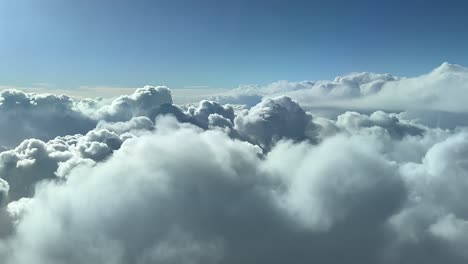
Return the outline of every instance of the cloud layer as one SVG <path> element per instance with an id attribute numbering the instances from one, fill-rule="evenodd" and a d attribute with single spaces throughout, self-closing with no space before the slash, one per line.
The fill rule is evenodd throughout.
<path id="1" fill-rule="evenodd" d="M 415 82 L 412 87 L 395 89 L 395 93 L 415 93 L 424 86 L 428 94 L 440 92 L 436 88 L 446 83 L 447 94 L 430 103 L 425 95 L 410 100 L 428 103 L 428 108 L 445 105 L 465 76 L 465 68 L 446 64 L 420 79 L 400 78 L 385 74 L 354 74 L 329 82 L 303 83 L 295 85 L 278 83 L 258 104 L 248 107 L 203 100 L 198 105 L 174 106 L 169 88 L 148 86 L 112 100 L 90 99 L 75 101 L 69 97 L 26 93 L 12 90 L 2 92 L 0 111 L 6 122 L 13 122 L 11 127 L 5 126 L 1 143 L 7 147 L 0 151 L 0 257 L 5 264 L 104 263 L 114 264 L 179 263 L 286 263 L 292 262 L 343 263 L 466 263 L 468 259 L 468 208 L 466 204 L 468 184 L 468 129 L 461 126 L 451 129 L 429 126 L 405 114 L 380 111 L 344 111 L 331 119 L 305 110 L 300 101 L 279 94 L 297 95 L 307 93 L 335 100 L 350 100 L 386 96 L 388 88 Z M 456 111 L 465 111 L 460 104 Z"/>
<path id="2" fill-rule="evenodd" d="M 465 95 L 468 88 L 468 69 L 460 65 L 444 63 L 428 73 L 415 77 L 399 77 L 388 74 L 379 74 L 366 72 L 362 73 L 352 73 L 344 76 L 340 76 L 331 81 L 305 81 L 299 82 L 279 81 L 265 86 L 253 85 L 245 85 L 217 97 L 218 100 L 227 103 L 245 104 L 251 106 L 259 102 L 262 97 L 274 97 L 280 95 L 287 95 L 307 107 L 335 107 L 347 109 L 377 109 L 391 111 L 415 111 L 426 110 L 460 113 L 468 112 Z"/>

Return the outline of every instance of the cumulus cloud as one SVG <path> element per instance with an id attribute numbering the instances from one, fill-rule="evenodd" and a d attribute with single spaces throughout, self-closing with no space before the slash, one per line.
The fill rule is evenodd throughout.
<path id="1" fill-rule="evenodd" d="M 465 94 L 468 89 L 468 69 L 460 65 L 444 63 L 429 73 L 414 77 L 399 77 L 388 74 L 365 73 L 354 73 L 337 77 L 331 81 L 306 81 L 298 82 L 280 81 L 265 86 L 253 85 L 245 85 L 217 97 L 225 103 L 243 104 L 250 105 L 255 97 L 258 103 L 262 97 L 275 97 L 279 95 L 287 95 L 300 103 L 305 107 L 311 108 L 330 107 L 348 110 L 352 109 L 359 110 L 377 109 L 390 111 L 408 111 L 420 113 L 424 111 L 434 111 L 445 118 L 454 118 L 453 114 L 468 113 Z"/>
<path id="2" fill-rule="evenodd" d="M 187 112 L 187 116 L 184 120 L 194 124 L 207 130 L 210 126 L 232 127 L 233 125 L 235 115 L 233 107 L 229 105 L 222 105 L 217 102 L 211 101 L 203 100 L 196 106 L 192 106 L 188 107 Z"/>
<path id="3" fill-rule="evenodd" d="M 369 115 L 362 114 L 355 112 L 347 112 L 337 117 L 336 125 L 340 128 L 344 129 L 351 133 L 358 132 L 364 128 L 375 129 L 382 129 L 394 138 L 401 138 L 407 135 L 415 136 L 418 135 L 422 135 L 425 131 L 424 127 L 411 121 L 405 120 L 397 114 L 388 114 L 382 111 L 377 111 Z"/>
<path id="4" fill-rule="evenodd" d="M 421 156 L 420 163 L 397 162 L 384 154 L 388 151 L 382 133 L 351 133 L 344 131 L 326 138 L 317 146 L 307 141 L 297 143 L 281 140 L 266 154 L 257 146 L 230 137 L 221 130 L 205 130 L 190 124 L 179 123 L 173 118 L 161 118 L 156 121 L 156 131 L 128 139 L 108 160 L 93 165 L 86 165 L 72 169 L 64 183 L 44 183 L 38 186 L 32 204 L 26 206 L 25 213 L 20 213 L 16 234 L 4 240 L 5 258 L 12 263 L 63 263 L 103 262 L 108 263 L 151 263 L 155 261 L 193 263 L 283 263 L 291 259 L 302 261 L 369 263 L 385 263 L 389 261 L 409 263 L 417 257 L 429 263 L 442 256 L 453 259 L 453 263 L 463 263 L 466 259 L 462 251 L 451 247 L 466 240 L 460 233 L 466 228 L 466 216 L 461 215 L 465 206 L 461 202 L 463 185 L 458 185 L 459 193 L 435 181 L 431 186 L 439 190 L 427 190 L 427 179 L 436 177 L 444 178 L 450 164 L 458 164 L 453 169 L 454 180 L 467 169 L 453 157 L 463 157 L 462 147 L 454 148 L 449 145 L 468 142 L 461 131 L 438 143 L 434 142 Z M 391 137 L 385 138 L 394 141 L 423 139 L 426 135 L 410 134 L 404 137 Z M 446 214 L 434 215 L 436 206 L 445 210 Z M 420 251 L 436 244 L 439 251 Z M 410 234 L 416 235 L 416 240 L 407 240 Z M 408 166 L 422 167 L 417 170 L 409 170 Z M 7 250 L 20 247 L 21 251 Z M 428 194 L 415 194 L 421 190 Z M 432 197 L 439 192 L 441 197 Z"/>
<path id="5" fill-rule="evenodd" d="M 17 200 L 23 197 L 33 197 L 36 183 L 46 179 L 51 179 L 64 178 L 71 169 L 81 164 L 94 164 L 107 158 L 114 150 L 119 149 L 123 141 L 129 137 L 125 134 L 121 136 L 113 132 L 103 129 L 92 130 L 85 135 L 78 135 L 59 137 L 46 142 L 36 139 L 29 139 L 24 141 L 17 147 L 7 151 L 0 153 L 0 177 L 9 182 L 9 196 L 10 200 Z"/>
<path id="6" fill-rule="evenodd" d="M 76 101 L 70 97 L 22 93 L 14 90 L 2 92 L 0 112 L 3 116 L 1 122 L 15 122 L 12 127 L 19 129 L 16 136 L 6 125 L 0 143 L 8 147 L 0 149 L 0 257 L 5 264 L 103 263 L 116 264 L 183 263 L 278 263 L 301 262 L 334 263 L 466 263 L 468 259 L 468 208 L 466 204 L 468 184 L 468 130 L 454 118 L 457 128 L 433 127 L 421 121 L 419 111 L 465 111 L 454 94 L 462 88 L 467 69 L 460 66 L 444 64 L 430 74 L 412 78 L 401 78 L 387 74 L 355 73 L 329 81 L 291 83 L 278 82 L 267 87 L 243 87 L 217 101 L 202 100 L 199 104 L 180 106 L 174 104 L 169 88 L 147 86 L 128 95 L 109 100 L 99 98 Z M 345 110 L 331 117 L 318 115 L 308 104 L 327 104 L 341 101 Z M 405 96 L 404 103 L 413 102 L 414 112 L 388 111 L 400 103 L 395 100 Z M 369 106 L 385 97 L 388 104 L 376 111 Z M 346 107 L 359 100 L 366 111 Z M 239 105 L 228 104 L 231 95 L 237 97 Z M 69 130 L 59 128 L 58 120 L 66 123 Z M 455 101 L 452 109 L 445 104 L 451 100 Z"/>
<path id="7" fill-rule="evenodd" d="M 290 98 L 284 96 L 271 99 L 264 100 L 255 106 L 248 110 L 243 111 L 236 116 L 235 123 L 235 128 L 241 135 L 250 141 L 263 147 L 269 148 L 275 142 L 284 138 L 299 141 L 307 139 L 314 140 L 315 126 L 312 120 L 312 116 L 308 114 L 294 101 Z"/>
<path id="8" fill-rule="evenodd" d="M 153 120 L 157 114 L 162 105 L 173 104 L 171 92 L 168 88 L 161 86 L 157 87 L 147 86 L 146 87 L 138 89 L 131 95 L 124 95 L 119 97 L 112 101 L 110 105 L 105 105 L 97 110 L 95 118 L 99 120 L 118 121 L 127 121 L 136 116 L 146 116 Z"/>
<path id="9" fill-rule="evenodd" d="M 0 93 L 0 125 L 2 128 L 0 131 L 0 145 L 12 147 L 27 138 L 37 138 L 50 139 L 56 136 L 80 133 L 85 133 L 95 127 L 95 123 L 91 119 L 73 107 L 73 101 L 70 97 L 62 96 L 26 93 L 16 90 L 5 90 Z"/>
<path id="10" fill-rule="evenodd" d="M 152 120 L 167 106 L 172 106 L 172 99 L 170 90 L 165 87 L 146 86 L 136 90 L 133 94 L 120 96 L 108 103 L 101 98 L 76 100 L 64 95 L 26 93 L 16 90 L 5 90 L 0 93 L 0 124 L 2 128 L 0 132 L 0 145 L 13 147 L 25 139 L 32 138 L 47 140 L 60 136 L 79 134 L 84 134 L 96 127 L 98 122 L 125 122 L 137 117 L 133 122 L 139 122 L 140 126 L 149 126 L 148 122 L 140 118 L 146 117 Z M 174 106 L 170 113 L 177 115 L 178 108 Z"/>
<path id="11" fill-rule="evenodd" d="M 255 95 L 268 95 L 294 93 L 307 96 L 307 98 L 346 98 L 370 95 L 379 92 L 385 83 L 400 80 L 401 78 L 393 76 L 389 74 L 380 74 L 365 72 L 361 73 L 353 73 L 343 76 L 336 77 L 333 81 L 307 81 L 295 82 L 281 81 L 275 82 L 263 87 L 258 85 L 243 85 L 226 95 L 219 98 L 227 100 L 230 98 L 234 99 L 239 98 L 254 98 Z"/>
<path id="12" fill-rule="evenodd" d="M 463 95 L 468 88 L 468 70 L 459 65 L 445 63 L 429 73 L 420 76 L 408 78 L 396 77 L 389 74 L 363 73 L 354 73 L 336 78 L 332 81 L 311 81 L 295 82 L 279 81 L 266 86 L 248 85 L 214 97 L 218 102 L 202 101 L 198 107 L 193 107 L 186 112 L 173 104 L 171 91 L 163 86 L 147 86 L 136 90 L 132 95 L 124 95 L 110 101 L 99 99 L 86 99 L 75 101 L 67 96 L 26 93 L 15 90 L 5 90 L 0 93 L 0 124 L 5 128 L 0 131 L 0 145 L 13 147 L 25 139 L 34 137 L 43 140 L 48 140 L 55 137 L 79 133 L 83 134 L 95 127 L 98 122 L 112 122 L 127 121 L 135 117 L 147 116 L 152 122 L 156 116 L 162 114 L 171 114 L 177 117 L 179 121 L 195 123 L 204 128 L 209 128 L 208 119 L 209 114 L 218 114 L 233 122 L 233 113 L 230 109 L 222 110 L 225 104 L 243 104 L 250 108 L 261 102 L 263 98 L 274 98 L 284 94 L 300 103 L 304 109 L 314 109 L 325 107 L 360 110 L 379 109 L 390 111 L 407 111 L 410 118 L 418 118 L 434 126 L 454 127 L 459 124 L 468 125 L 466 116 L 467 110 Z M 228 124 L 222 122 L 223 127 Z"/>

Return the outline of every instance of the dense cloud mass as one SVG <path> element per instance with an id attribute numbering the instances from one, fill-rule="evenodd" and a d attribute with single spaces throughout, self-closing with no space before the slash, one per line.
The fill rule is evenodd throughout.
<path id="1" fill-rule="evenodd" d="M 297 141 L 313 138 L 316 127 L 312 122 L 312 116 L 308 114 L 295 102 L 288 97 L 283 96 L 271 99 L 266 99 L 250 109 L 239 113 L 235 120 L 235 125 L 240 134 L 252 142 L 264 147 L 268 146 L 281 139 L 285 138 Z"/>
<path id="2" fill-rule="evenodd" d="M 362 111 L 358 109 L 344 110 L 330 118 L 302 105 L 306 94 L 336 100 L 364 99 L 373 96 L 399 96 L 412 93 L 412 102 L 425 102 L 431 110 L 465 111 L 455 95 L 464 88 L 465 69 L 460 66 L 445 64 L 429 74 L 414 78 L 400 78 L 385 74 L 358 73 L 338 78 L 331 82 L 276 83 L 263 94 L 245 94 L 226 104 L 232 94 L 215 101 L 204 100 L 197 104 L 180 106 L 173 104 L 169 88 L 148 86 L 112 100 L 98 99 L 75 100 L 65 96 L 30 94 L 10 89 L 1 93 L 0 108 L 1 117 L 0 148 L 0 259 L 7 264 L 107 263 L 112 264 L 187 263 L 382 263 L 467 263 L 468 238 L 468 129 L 461 124 L 453 128 L 441 128 L 425 122 L 413 113 L 376 110 L 372 107 Z M 451 99 L 454 103 L 452 110 L 443 105 Z M 443 96 L 439 95 L 443 84 L 447 87 Z M 250 87 L 256 91 L 266 88 Z"/>

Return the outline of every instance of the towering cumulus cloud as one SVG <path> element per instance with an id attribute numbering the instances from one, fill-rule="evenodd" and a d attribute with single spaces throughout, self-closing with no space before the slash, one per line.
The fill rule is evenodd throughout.
<path id="1" fill-rule="evenodd" d="M 235 98 L 240 105 L 204 100 L 197 104 L 180 106 L 174 104 L 169 88 L 148 86 L 112 100 L 96 99 L 75 100 L 64 96 L 30 94 L 12 90 L 2 92 L 1 103 L 2 123 L 0 159 L 0 258 L 4 264 L 106 263 L 111 264 L 188 263 L 256 263 L 409 263 L 467 263 L 468 229 L 468 129 L 460 125 L 455 128 L 441 128 L 414 115 L 431 111 L 462 114 L 466 111 L 455 95 L 466 87 L 467 71 L 461 66 L 445 64 L 426 75 L 414 78 L 400 78 L 385 74 L 356 73 L 330 82 L 277 83 L 269 88 L 250 87 L 251 91 L 267 90 L 261 94 L 244 94 Z M 419 109 L 413 113 L 377 110 L 373 107 L 346 109 L 346 104 L 359 100 L 366 103 L 386 97 L 388 104 L 404 95 L 414 103 L 407 110 Z M 332 119 L 309 105 L 320 97 L 325 102 L 344 102 Z M 252 97 L 261 100 L 250 107 Z M 233 93 L 218 98 L 227 101 Z M 454 106 L 445 105 L 452 99 Z"/>

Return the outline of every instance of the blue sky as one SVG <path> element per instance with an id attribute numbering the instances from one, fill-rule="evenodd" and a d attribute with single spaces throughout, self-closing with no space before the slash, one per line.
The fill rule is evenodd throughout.
<path id="1" fill-rule="evenodd" d="M 234 1 L 126 0 L 0 0 L 0 85 L 23 86 L 44 83 L 54 84 L 56 88 L 73 88 L 81 86 L 119 86 L 166 85 L 172 88 L 203 86 L 214 88 L 227 88 L 249 83 L 262 84 L 280 80 L 330 79 L 337 75 L 358 71 L 387 72 L 403 76 L 411 76 L 427 72 L 445 61 L 468 65 L 468 3 L 444 1 L 363 1 L 251 1 L 242 0 Z"/>

